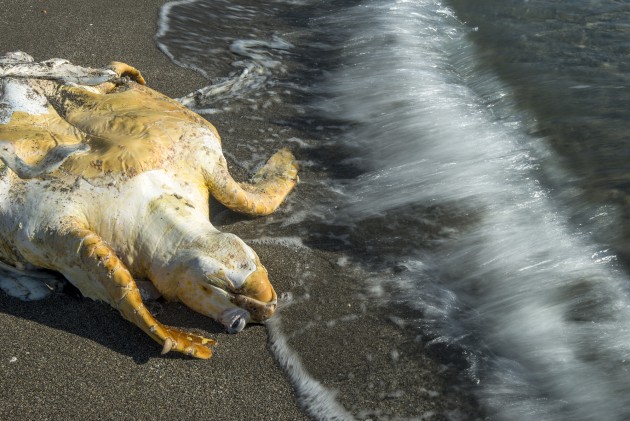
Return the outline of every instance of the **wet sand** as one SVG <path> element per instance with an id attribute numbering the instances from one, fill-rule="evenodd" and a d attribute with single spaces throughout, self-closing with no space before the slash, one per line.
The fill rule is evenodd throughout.
<path id="1" fill-rule="evenodd" d="M 56 295 L 43 301 L 26 303 L 0 295 L 0 419 L 161 419 L 165 418 L 235 420 L 261 419 L 292 420 L 308 419 L 291 384 L 271 353 L 268 332 L 264 326 L 252 326 L 237 335 L 226 335 L 220 325 L 175 303 L 159 303 L 149 306 L 160 321 L 171 325 L 198 329 L 220 342 L 211 361 L 200 361 L 173 354 L 160 357 L 160 347 L 106 305 L 70 295 Z M 425 353 L 422 343 L 398 320 L 422 316 L 378 308 L 356 280 L 366 275 L 359 270 L 337 264 L 351 251 L 326 243 L 326 233 L 317 233 L 317 227 L 281 226 L 297 201 L 320 197 L 313 181 L 327 175 L 314 167 L 301 169 L 301 183 L 278 215 L 260 219 L 244 218 L 218 208 L 215 223 L 221 230 L 233 232 L 247 241 L 265 236 L 309 238 L 307 248 L 278 244 L 252 244 L 267 267 L 277 292 L 292 291 L 295 297 L 311 297 L 281 311 L 281 330 L 292 333 L 287 342 L 300 356 L 305 369 L 338 395 L 336 399 L 360 419 L 386 419 L 432 413 L 468 419 L 476 418 L 475 405 L 448 384 L 453 371 Z M 61 6 L 49 0 L 0 0 L 0 21 L 3 25 L 0 47 L 2 51 L 24 50 L 39 60 L 60 56 L 80 65 L 100 67 L 113 60 L 124 61 L 140 69 L 151 87 L 171 96 L 180 96 L 208 84 L 199 74 L 174 66 L 152 41 L 161 0 L 89 2 L 68 0 Z M 245 113 L 225 113 L 212 120 L 222 134 L 234 177 L 243 181 L 248 172 L 234 163 L 240 156 L 233 140 L 257 138 L 269 130 L 282 134 L 269 144 L 269 154 L 283 146 L 287 138 L 310 136 L 299 123 L 291 126 L 273 126 L 274 117 L 291 111 L 279 104 L 265 111 L 267 120 L 249 118 Z M 296 151 L 299 159 L 330 161 L 339 151 Z"/>

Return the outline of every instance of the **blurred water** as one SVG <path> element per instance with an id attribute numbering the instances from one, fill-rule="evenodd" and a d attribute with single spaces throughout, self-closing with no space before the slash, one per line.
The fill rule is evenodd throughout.
<path id="1" fill-rule="evenodd" d="M 473 1 L 405 0 L 273 2 L 250 3 L 189 1 L 172 3 L 163 10 L 157 41 L 175 62 L 198 70 L 216 80 L 214 86 L 238 86 L 215 94 L 210 87 L 192 96 L 196 109 L 227 112 L 240 103 L 255 104 L 264 117 L 264 103 L 287 104 L 322 137 L 293 141 L 310 156 L 324 156 L 330 167 L 302 189 L 302 201 L 290 205 L 295 218 L 284 223 L 295 237 L 277 237 L 289 247 L 308 247 L 314 235 L 344 254 L 338 259 L 339 273 L 351 267 L 362 274 L 353 278 L 356 287 L 411 337 L 419 334 L 427 352 L 446 354 L 444 359 L 462 358 L 460 381 L 467 383 L 491 419 L 626 419 L 630 416 L 628 366 L 630 355 L 628 277 L 625 267 L 627 220 L 627 95 L 628 6 L 623 2 Z M 317 380 L 309 376 L 283 332 L 315 347 L 318 336 L 301 334 L 325 322 L 314 319 L 293 332 L 284 315 L 284 328 L 278 321 L 270 326 L 275 351 L 314 418 L 352 418 Z M 387 417 L 432 416 L 419 408 Z M 250 69 L 258 69 L 255 83 L 238 84 Z M 250 143 L 254 160 L 266 145 Z M 365 317 L 359 311 L 344 319 L 348 324 Z M 400 307 L 423 317 L 399 316 Z M 347 382 L 335 381 L 343 399 Z M 462 414 L 442 413 L 443 418 L 461 418 Z M 392 360 L 400 357 L 393 343 Z"/>

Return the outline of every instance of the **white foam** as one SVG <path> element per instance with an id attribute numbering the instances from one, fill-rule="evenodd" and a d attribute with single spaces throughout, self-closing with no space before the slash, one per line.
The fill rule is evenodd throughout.
<path id="1" fill-rule="evenodd" d="M 165 3 L 161 8 L 158 16 L 157 31 L 155 37 L 156 43 L 159 49 L 174 63 L 182 67 L 194 70 L 206 77 L 208 76 L 205 70 L 199 67 L 186 62 L 179 61 L 170 50 L 167 45 L 158 41 L 162 38 L 171 30 L 170 23 L 170 16 L 173 8 L 177 6 L 192 4 L 198 2 L 198 0 L 178 0 Z"/>
<path id="2" fill-rule="evenodd" d="M 178 59 L 176 54 L 171 49 L 165 41 L 172 29 L 172 17 L 179 7 L 184 7 L 197 3 L 197 0 L 179 0 L 166 3 L 160 10 L 158 21 L 158 29 L 155 36 L 155 40 L 158 46 L 175 64 L 198 72 L 208 79 L 212 79 L 212 83 L 178 99 L 181 104 L 201 113 L 213 113 L 220 112 L 221 108 L 213 106 L 218 100 L 243 97 L 251 91 L 257 90 L 266 85 L 275 72 L 285 72 L 280 53 L 292 48 L 291 44 L 277 35 L 273 35 L 270 39 L 237 39 L 232 41 L 229 47 L 229 51 L 234 54 L 235 59 L 230 65 L 238 70 L 229 75 L 210 75 L 206 69 L 190 61 Z M 226 2 L 221 8 L 221 19 L 232 19 L 240 23 L 243 19 L 250 19 L 246 15 L 251 14 L 251 19 L 255 17 L 255 11 L 250 8 L 230 4 Z M 260 105 L 265 108 L 270 105 L 270 101 L 262 101 Z M 219 54 L 225 51 L 214 49 L 210 53 Z M 194 22 L 194 17 L 186 16 L 185 18 Z M 271 91 L 269 95 L 276 95 Z M 208 25 L 212 22 L 203 22 Z"/>
<path id="3" fill-rule="evenodd" d="M 292 137 L 288 139 L 285 141 L 297 144 L 300 148 L 309 149 L 313 148 L 312 147 L 310 144 L 299 138 L 295 137 Z"/>
<path id="4" fill-rule="evenodd" d="M 301 224 L 305 221 L 311 216 L 310 213 L 304 210 L 300 210 L 294 211 L 288 209 L 286 210 L 287 216 L 282 219 L 281 226 L 284 227 Z"/>
<path id="5" fill-rule="evenodd" d="M 215 79 L 212 84 L 197 90 L 176 100 L 192 109 L 207 109 L 209 104 L 213 103 L 222 98 L 233 98 L 240 97 L 253 90 L 258 89 L 265 85 L 275 71 L 282 71 L 283 67 L 281 60 L 270 57 L 269 52 L 274 50 L 279 51 L 285 51 L 293 47 L 292 45 L 278 36 L 273 36 L 271 40 L 245 39 L 234 40 L 230 46 L 230 51 L 241 58 L 231 63 L 231 66 L 242 69 L 236 75 Z"/>
<path id="6" fill-rule="evenodd" d="M 630 307 L 626 277 L 615 265 L 614 254 L 594 242 L 587 229 L 572 226 L 550 191 L 537 178 L 553 175 L 561 189 L 563 173 L 557 160 L 541 141 L 528 135 L 521 116 L 510 104 L 511 93 L 494 76 L 480 72 L 475 62 L 475 51 L 466 37 L 468 30 L 437 0 L 399 1 L 370 2 L 329 17 L 329 27 L 346 35 L 343 66 L 325 82 L 333 99 L 321 105 L 334 117 L 357 123 L 345 141 L 361 153 L 367 173 L 355 183 L 348 183 L 344 197 L 351 198 L 347 208 L 339 211 L 347 223 L 413 204 L 440 205 L 453 210 L 460 209 L 478 218 L 463 232 L 452 232 L 457 241 L 446 242 L 449 251 L 430 253 L 421 265 L 408 260 L 409 272 L 394 277 L 375 274 L 381 284 L 395 283 L 393 303 L 400 299 L 424 312 L 424 321 L 437 336 L 433 343 L 459 344 L 468 347 L 472 374 L 480 379 L 480 395 L 494 419 L 624 419 L 629 412 L 630 378 L 624 374 L 630 355 Z"/>
<path id="7" fill-rule="evenodd" d="M 319 421 L 336 421 L 353 420 L 356 418 L 337 402 L 334 391 L 325 387 L 308 373 L 304 367 L 298 355 L 290 348 L 280 326 L 281 316 L 277 315 L 266 322 L 269 335 L 270 348 L 280 366 L 285 370 L 297 393 L 299 402 L 312 418 Z"/>
<path id="8" fill-rule="evenodd" d="M 290 236 L 280 237 L 275 237 L 263 236 L 258 238 L 253 239 L 249 239 L 243 240 L 247 243 L 252 244 L 259 244 L 278 245 L 283 246 L 289 248 L 308 248 L 303 242 L 301 238 L 297 237 Z"/>

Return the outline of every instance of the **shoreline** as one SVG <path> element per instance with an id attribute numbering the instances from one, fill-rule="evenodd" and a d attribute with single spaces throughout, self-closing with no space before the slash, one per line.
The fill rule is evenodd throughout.
<path id="1" fill-rule="evenodd" d="M 199 361 L 176 355 L 159 356 L 160 347 L 106 304 L 60 294 L 39 302 L 26 303 L 0 295 L 0 338 L 6 345 L 0 352 L 0 367 L 6 374 L 0 382 L 0 418 L 52 419 L 62 413 L 71 418 L 163 419 L 167 417 L 235 420 L 258 419 L 309 419 L 297 401 L 309 407 L 309 394 L 298 393 L 308 386 L 296 379 L 293 386 L 270 350 L 278 345 L 267 343 L 274 338 L 264 326 L 250 326 L 237 335 L 228 335 L 214 322 L 176 303 L 159 303 L 150 308 L 163 323 L 204 331 L 219 342 L 210 361 Z M 250 243 L 260 256 L 278 293 L 290 292 L 300 304 L 283 307 L 277 329 L 286 336 L 286 343 L 300 359 L 304 370 L 331 392 L 331 398 L 360 419 L 384 419 L 419 416 L 426 413 L 459 415 L 463 419 L 474 419 L 476 412 L 457 390 L 453 391 L 441 362 L 429 356 L 407 327 L 396 323 L 396 315 L 406 310 L 375 304 L 365 290 L 365 270 L 345 263 L 351 253 L 338 244 L 327 244 L 327 226 L 290 224 L 286 226 L 281 222 L 303 203 L 314 202 L 320 197 L 319 184 L 333 171 L 323 166 L 339 159 L 337 147 L 321 148 L 319 141 L 330 133 L 313 134 L 314 123 L 294 114 L 292 104 L 278 103 L 263 111 L 245 108 L 208 117 L 221 134 L 232 173 L 237 180 L 246 180 L 248 169 L 240 165 L 249 158 L 240 147 L 249 139 L 264 142 L 269 155 L 281 147 L 290 146 L 300 161 L 317 163 L 301 170 L 302 183 L 275 216 L 251 220 L 230 212 L 213 214 L 213 222 L 219 230 L 232 232 Z M 41 60 L 59 56 L 79 65 L 101 67 L 113 60 L 126 62 L 142 71 L 149 86 L 174 98 L 209 84 L 201 75 L 174 65 L 154 44 L 159 8 L 166 0 L 146 0 L 130 3 L 119 1 L 92 4 L 71 0 L 58 7 L 44 0 L 0 1 L 0 21 L 9 23 L 0 44 L 2 51 L 22 50 Z M 307 239 L 305 248 L 255 240 L 268 236 Z M 303 148 L 286 140 L 296 137 L 313 144 Z M 74 23 L 73 30 L 63 29 L 68 22 Z M 271 19 L 263 24 L 276 28 Z M 302 66 L 314 65 L 306 59 Z"/>

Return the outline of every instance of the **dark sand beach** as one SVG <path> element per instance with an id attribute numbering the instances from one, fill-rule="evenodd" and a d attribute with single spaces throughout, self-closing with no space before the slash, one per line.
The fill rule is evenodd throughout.
<path id="1" fill-rule="evenodd" d="M 61 293 L 39 302 L 24 302 L 0 295 L 0 419 L 134 419 L 293 420 L 308 419 L 289 380 L 269 350 L 271 344 L 265 326 L 251 326 L 237 335 L 229 335 L 216 323 L 176 303 L 157 303 L 150 307 L 165 324 L 199 329 L 218 341 L 213 359 L 204 362 L 173 354 L 161 356 L 159 346 L 107 305 Z M 290 345 L 298 352 L 306 369 L 330 389 L 338 391 L 337 399 L 361 419 L 380 418 L 362 410 L 370 407 L 384 418 L 416 416 L 424 412 L 460 414 L 461 419 L 474 418 L 470 402 L 449 388 L 443 366 L 422 351 L 421 343 L 406 338 L 404 327 L 379 314 L 367 296 L 345 278 L 362 274 L 341 273 L 336 250 L 316 245 L 309 249 L 270 244 L 254 244 L 278 292 L 307 290 L 314 299 L 281 312 L 283 326 L 297 332 L 312 319 L 329 322 L 311 332 L 307 341 L 296 335 Z M 208 84 L 199 74 L 175 66 L 152 42 L 161 0 L 89 2 L 74 0 L 59 2 L 40 0 L 0 0 L 0 51 L 24 50 L 39 60 L 60 57 L 81 65 L 100 67 L 113 60 L 126 62 L 140 69 L 151 87 L 175 98 Z M 222 134 L 231 160 L 239 156 L 229 140 L 259 136 L 265 122 L 222 114 L 220 121 L 211 120 Z M 261 236 L 260 221 L 228 215 L 215 223 L 220 229 L 233 232 L 247 240 Z M 309 274 L 314 283 L 307 288 L 295 284 L 295 273 Z M 283 146 L 286 139 L 297 134 L 285 131 L 269 149 L 269 154 Z M 289 202 L 304 194 L 316 194 L 306 185 L 297 188 Z M 316 170 L 302 169 L 302 180 L 317 177 Z M 248 174 L 231 163 L 235 177 L 243 180 Z M 277 236 L 292 236 L 290 229 L 281 229 Z"/>

